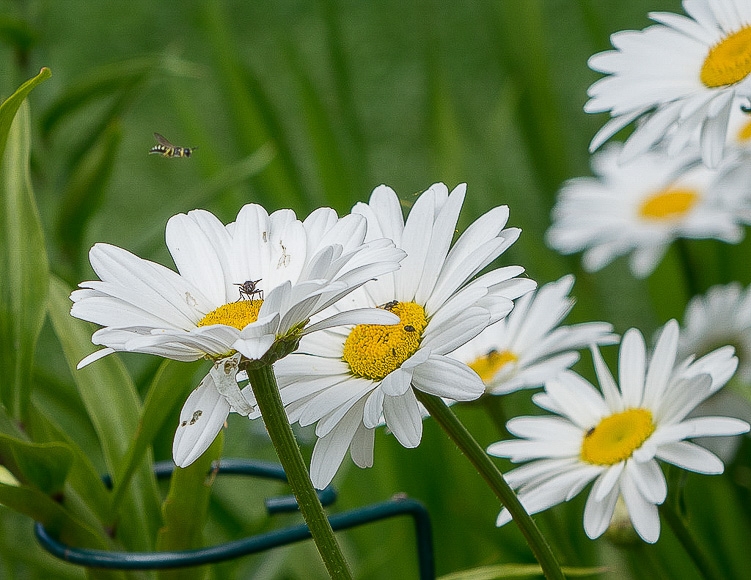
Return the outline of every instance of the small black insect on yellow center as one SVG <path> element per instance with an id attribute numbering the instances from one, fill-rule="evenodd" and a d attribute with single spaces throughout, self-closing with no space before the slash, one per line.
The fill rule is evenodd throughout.
<path id="1" fill-rule="evenodd" d="M 240 300 L 244 299 L 253 300 L 255 296 L 259 296 L 260 299 L 263 300 L 263 290 L 257 288 L 257 284 L 262 280 L 260 279 L 254 281 L 250 280 L 240 283 L 236 283 L 235 285 L 239 286 Z"/>

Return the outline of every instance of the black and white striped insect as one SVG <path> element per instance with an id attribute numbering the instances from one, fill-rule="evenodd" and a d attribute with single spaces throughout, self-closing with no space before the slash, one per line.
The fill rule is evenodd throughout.
<path id="1" fill-rule="evenodd" d="M 149 149 L 149 154 L 158 154 L 166 158 L 179 157 L 190 157 L 193 150 L 197 149 L 197 147 L 189 148 L 179 147 L 175 146 L 159 133 L 153 133 L 158 144 Z"/>

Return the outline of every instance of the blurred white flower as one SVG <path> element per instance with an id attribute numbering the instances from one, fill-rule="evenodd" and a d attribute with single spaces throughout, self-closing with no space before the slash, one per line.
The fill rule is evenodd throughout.
<path id="1" fill-rule="evenodd" d="M 617 343 L 619 337 L 612 333 L 612 324 L 596 322 L 559 326 L 576 301 L 568 295 L 574 283 L 574 276 L 568 275 L 518 299 L 511 313 L 504 319 L 488 327 L 479 335 L 450 355 L 467 364 L 478 373 L 486 386 L 486 392 L 492 394 L 506 394 L 520 389 L 539 387 L 563 370 L 572 366 L 579 358 L 578 350 L 594 344 L 604 345 Z"/>
<path id="2" fill-rule="evenodd" d="M 408 253 L 399 270 L 370 282 L 338 303 L 333 309 L 379 306 L 400 316 L 400 324 L 385 326 L 360 325 L 353 327 L 333 329 L 303 338 L 299 350 L 274 365 L 289 419 L 304 425 L 315 423 L 318 438 L 311 461 L 311 477 L 315 487 L 324 488 L 337 471 L 348 449 L 354 462 L 361 467 L 373 466 L 374 431 L 382 419 L 403 447 L 414 448 L 421 442 L 422 414 L 414 389 L 453 400 L 473 400 L 485 391 L 479 376 L 464 364 L 446 355 L 512 311 L 513 300 L 535 288 L 534 281 L 518 277 L 524 269 L 517 266 L 500 267 L 476 278 L 474 277 L 507 249 L 521 234 L 517 228 L 506 228 L 508 207 L 495 207 L 477 220 L 452 244 L 467 186 L 460 185 L 450 193 L 444 184 L 435 184 L 416 200 L 405 223 L 399 199 L 392 189 L 381 185 L 373 193 L 369 204 L 357 204 L 352 211 L 368 219 L 368 236 L 387 237 Z"/>
<path id="3" fill-rule="evenodd" d="M 694 354 L 704 354 L 715 348 L 726 345 L 734 345 L 739 361 L 739 379 L 751 385 L 751 286 L 743 289 L 739 283 L 734 282 L 729 284 L 713 286 L 705 294 L 692 297 L 686 308 L 679 345 L 679 357 L 684 358 Z"/>
<path id="4" fill-rule="evenodd" d="M 678 152 L 700 132 L 702 156 L 707 165 L 716 166 L 722 161 L 729 116 L 732 109 L 748 103 L 751 91 L 751 4 L 743 0 L 684 0 L 683 7 L 688 16 L 663 12 L 650 13 L 650 18 L 658 23 L 640 31 L 621 31 L 610 36 L 614 49 L 594 55 L 589 60 L 590 69 L 607 74 L 588 89 L 589 99 L 584 110 L 593 113 L 610 111 L 611 119 L 595 136 L 590 146 L 592 152 L 619 130 L 637 119 L 642 118 L 623 149 L 624 161 L 642 153 L 658 142 L 664 141 L 671 155 Z"/>
<path id="5" fill-rule="evenodd" d="M 703 295 L 695 296 L 691 299 L 686 309 L 678 350 L 679 358 L 705 354 L 723 345 L 732 345 L 739 360 L 739 368 L 735 386 L 747 393 L 751 392 L 751 287 L 742 289 L 739 283 L 714 286 Z M 746 396 L 733 390 L 723 389 L 698 406 L 694 413 L 695 416 L 721 414 L 751 421 L 751 404 Z M 703 439 L 698 441 L 726 461 L 732 460 L 740 443 L 740 437 L 718 437 L 710 439 Z"/>
<path id="6" fill-rule="evenodd" d="M 489 446 L 488 453 L 517 462 L 531 462 L 504 475 L 509 484 L 518 490 L 520 500 L 529 513 L 536 513 L 577 496 L 589 482 L 594 482 L 584 509 L 584 530 L 590 538 L 598 538 L 610 524 L 618 497 L 622 496 L 633 526 L 641 538 L 650 543 L 656 542 L 661 532 L 657 505 L 663 503 L 667 494 L 667 485 L 657 459 L 700 473 L 718 474 L 725 470 L 722 461 L 708 450 L 686 440 L 701 436 L 735 435 L 749 431 L 749 423 L 729 417 L 686 417 L 694 408 L 724 385 L 736 369 L 737 363 L 731 346 L 719 349 L 696 361 L 687 360 L 675 365 L 679 335 L 678 324 L 673 319 L 662 329 L 649 362 L 642 334 L 633 328 L 625 334 L 620 349 L 618 386 L 595 346 L 593 354 L 601 392 L 577 374 L 567 370 L 545 385 L 545 390 L 532 396 L 534 403 L 558 416 L 517 417 L 507 423 L 508 430 L 521 439 L 501 441 Z M 497 525 L 503 525 L 512 519 L 505 508 L 498 516 Z"/>
<path id="7" fill-rule="evenodd" d="M 570 180 L 563 185 L 552 213 L 552 224 L 546 235 L 548 245 L 564 254 L 585 251 L 581 262 L 586 271 L 597 271 L 619 256 L 630 253 L 631 272 L 638 277 L 645 277 L 654 270 L 672 241 L 678 238 L 714 238 L 736 244 L 744 237 L 742 225 L 749 217 L 747 209 L 749 184 L 740 182 L 735 174 L 727 175 L 729 170 L 736 168 L 735 161 L 729 161 L 720 169 L 712 170 L 698 163 L 698 157 L 688 152 L 671 157 L 662 150 L 649 151 L 628 162 L 619 162 L 622 145 L 614 143 L 592 157 L 592 166 L 596 177 L 583 177 Z"/>

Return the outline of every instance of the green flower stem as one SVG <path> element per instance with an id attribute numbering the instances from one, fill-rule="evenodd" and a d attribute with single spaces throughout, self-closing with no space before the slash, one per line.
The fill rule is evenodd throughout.
<path id="1" fill-rule="evenodd" d="M 332 579 L 351 579 L 352 577 L 312 483 L 287 417 L 282 403 L 272 366 L 267 364 L 252 368 L 245 366 L 255 396 L 271 440 L 276 450 L 298 504 L 329 574 Z"/>
<path id="2" fill-rule="evenodd" d="M 547 579 L 563 579 L 564 575 L 548 543 L 541 533 L 532 519 L 527 513 L 495 464 L 447 405 L 438 397 L 415 390 L 418 399 L 454 442 L 467 457 L 511 514 L 512 518 L 516 522 L 542 568 Z"/>
<path id="3" fill-rule="evenodd" d="M 706 580 L 721 580 L 725 577 L 718 570 L 715 564 L 707 555 L 700 542 L 696 539 L 687 525 L 685 520 L 676 508 L 673 502 L 667 501 L 660 507 L 660 511 L 663 516 L 688 555 L 692 560 L 699 571 Z"/>

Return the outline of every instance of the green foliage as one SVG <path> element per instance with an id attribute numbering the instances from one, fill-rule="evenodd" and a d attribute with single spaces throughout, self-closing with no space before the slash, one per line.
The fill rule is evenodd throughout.
<path id="1" fill-rule="evenodd" d="M 38 75 L 25 83 L 0 106 L 0 184 L 2 200 L 0 207 L 0 231 L 4 241 L 0 254 L 0 278 L 3 282 L 0 288 L 0 370 L 3 376 L 10 379 L 10 385 L 2 390 L 0 399 L 17 419 L 25 418 L 28 406 L 33 353 L 44 318 L 48 266 L 43 232 L 33 193 L 28 169 L 31 137 L 27 106 L 22 104 L 33 88 L 50 76 L 50 69 L 43 69 Z"/>
<path id="2" fill-rule="evenodd" d="M 73 453 L 69 446 L 59 443 L 32 443 L 21 441 L 12 437 L 0 435 L 0 462 L 11 471 L 17 479 L 30 485 L 47 495 L 56 495 L 61 492 L 67 476 L 73 462 Z"/>
<path id="3" fill-rule="evenodd" d="M 185 469 L 176 468 L 171 478 L 169 492 L 163 506 L 164 527 L 159 530 L 156 547 L 160 551 L 194 549 L 203 546 L 203 525 L 207 517 L 212 486 L 216 474 L 213 470 L 213 462 L 219 460 L 223 446 L 223 437 L 221 434 L 200 458 Z M 198 579 L 206 578 L 208 567 L 198 567 L 187 570 L 168 570 L 160 573 L 160 580 L 193 578 Z"/>
<path id="4" fill-rule="evenodd" d="M 497 566 L 487 566 L 441 576 L 438 580 L 500 580 L 506 578 L 534 578 L 542 576 L 542 571 L 540 567 L 536 565 L 516 564 L 508 564 Z M 608 568 L 580 568 L 564 567 L 563 571 L 567 577 L 572 578 L 585 577 L 592 577 L 606 572 Z"/>

